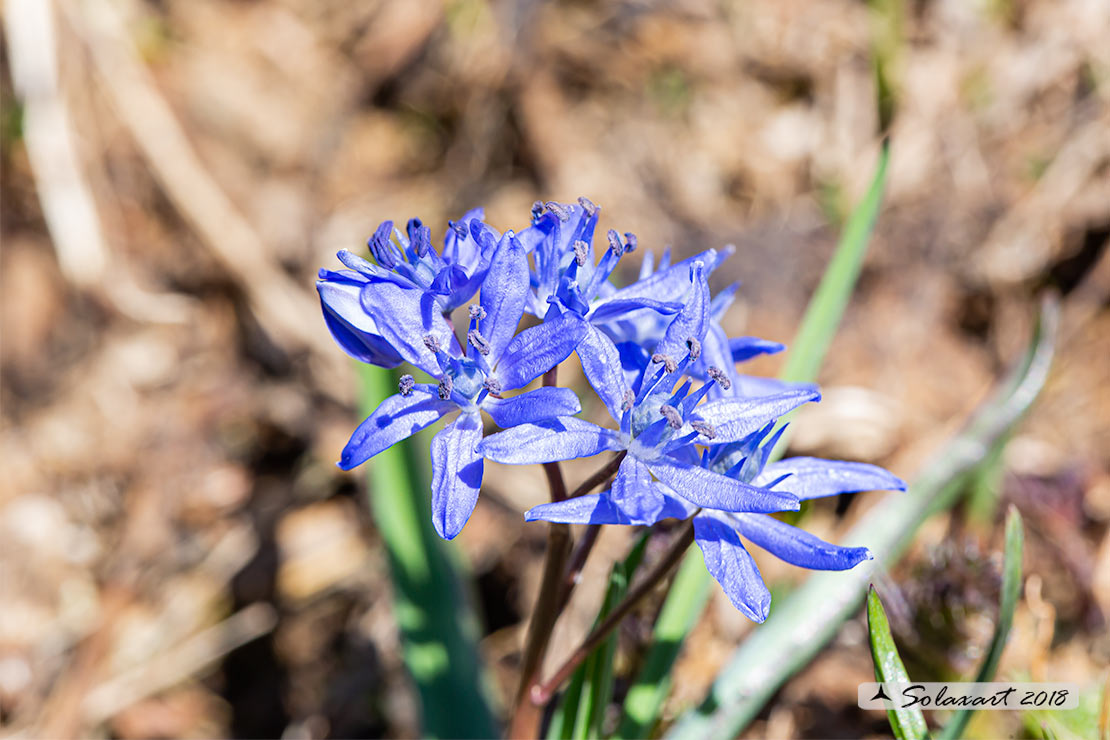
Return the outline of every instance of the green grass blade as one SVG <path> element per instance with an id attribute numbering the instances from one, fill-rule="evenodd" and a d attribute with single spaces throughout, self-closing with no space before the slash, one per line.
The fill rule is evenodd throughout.
<path id="1" fill-rule="evenodd" d="M 615 630 L 609 638 L 594 650 L 573 674 L 547 732 L 548 740 L 575 740 L 601 737 L 605 711 L 611 701 L 613 688 L 613 665 L 618 642 L 618 634 Z M 635 573 L 642 561 L 650 533 L 645 531 L 623 561 L 614 564 L 611 570 L 605 596 L 595 622 L 595 626 L 607 617 L 609 613 L 622 600 Z"/>
<path id="2" fill-rule="evenodd" d="M 500 734 L 491 703 L 488 683 L 484 679 L 477 642 L 480 634 L 463 571 L 451 544 L 441 540 L 432 528 L 429 499 L 427 436 L 422 435 L 398 444 L 375 457 L 368 465 L 367 475 L 371 513 L 387 551 L 394 593 L 394 612 L 400 631 L 404 661 L 420 696 L 424 736 L 436 738 L 488 738 Z M 368 415 L 381 400 L 396 392 L 396 377 L 390 370 L 359 364 L 361 412 Z"/>
<path id="3" fill-rule="evenodd" d="M 856 284 L 862 263 L 880 208 L 889 159 L 889 147 L 884 143 L 875 175 L 865 196 L 849 217 L 832 258 L 809 304 L 791 348 L 781 378 L 793 382 L 814 382 Z M 693 627 L 707 600 L 712 584 L 699 552 L 691 551 L 685 558 L 658 620 L 644 670 L 626 699 L 621 728 L 622 737 L 642 737 L 656 724 L 669 687 L 669 675 L 686 636 Z M 776 457 L 784 450 L 788 431 L 776 448 Z"/>
<path id="4" fill-rule="evenodd" d="M 893 639 L 884 609 L 874 587 L 870 587 L 867 597 L 867 610 L 870 646 L 874 665 L 876 680 L 881 682 L 909 683 L 910 679 Z M 917 740 L 928 737 L 927 725 L 922 711 L 916 707 L 887 709 L 889 721 L 895 736 L 899 740 Z"/>
<path id="5" fill-rule="evenodd" d="M 709 597 L 713 581 L 708 576 L 701 558 L 696 552 L 683 560 L 653 630 L 653 642 L 643 668 L 626 696 L 623 707 L 623 715 L 618 733 L 621 738 L 648 738 L 659 716 L 661 707 L 671 688 L 671 669 L 679 654 L 684 639 L 696 623 Z"/>
<path id="6" fill-rule="evenodd" d="M 716 680 L 707 699 L 697 711 L 686 714 L 667 736 L 693 740 L 735 737 L 754 718 L 779 687 L 822 649 L 848 617 L 855 613 L 864 596 L 875 567 L 889 567 L 905 549 L 920 523 L 932 512 L 952 505 L 962 490 L 964 480 L 1024 415 L 1045 383 L 1054 352 L 1059 314 L 1056 301 L 1045 301 L 1031 346 L 1013 376 L 1000 385 L 1001 390 L 982 405 L 965 430 L 949 443 L 924 468 L 906 494 L 888 496 L 861 519 L 841 544 L 869 547 L 876 559 L 845 572 L 815 573 L 773 610 L 767 622 L 740 646 Z"/>
<path id="7" fill-rule="evenodd" d="M 993 681 L 1013 622 L 1014 611 L 1020 598 L 1022 581 L 1023 537 L 1022 519 L 1016 508 L 1011 507 L 1006 522 L 1003 574 L 1003 580 L 998 621 L 986 656 L 975 680 L 980 683 Z M 962 736 L 974 710 L 961 709 L 954 714 L 939 736 L 943 740 L 956 740 Z"/>

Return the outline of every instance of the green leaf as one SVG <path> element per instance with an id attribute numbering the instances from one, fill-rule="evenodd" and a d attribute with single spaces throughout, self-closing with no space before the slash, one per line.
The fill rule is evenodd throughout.
<path id="1" fill-rule="evenodd" d="M 549 740 L 576 740 L 601 737 L 605 711 L 611 701 L 613 686 L 613 664 L 618 643 L 618 631 L 614 632 L 592 652 L 573 674 L 547 732 Z M 594 625 L 600 624 L 623 599 L 634 575 L 643 558 L 651 531 L 645 531 L 623 561 L 614 564 L 610 574 L 606 593 Z"/>
<path id="2" fill-rule="evenodd" d="M 885 611 L 875 590 L 872 586 L 867 593 L 867 609 L 870 644 L 877 682 L 909 683 L 910 679 L 893 639 Z M 887 709 L 889 720 L 895 736 L 899 740 L 916 740 L 929 737 L 923 712 L 917 707 Z"/>
<path id="3" fill-rule="evenodd" d="M 477 642 L 481 632 L 473 609 L 466 572 L 453 545 L 440 539 L 431 525 L 428 441 L 426 433 L 407 440 L 376 456 L 367 466 L 368 496 L 373 519 L 387 552 L 393 586 L 394 614 L 400 630 L 403 658 L 417 690 L 421 703 L 423 735 L 435 738 L 487 738 L 499 735 L 490 686 L 483 673 Z M 361 411 L 368 415 L 381 400 L 397 391 L 395 374 L 382 368 L 359 364 Z"/>
<path id="4" fill-rule="evenodd" d="M 990 682 L 994 677 L 1011 629 L 1015 609 L 1020 598 L 1022 581 L 1023 537 L 1022 519 L 1017 509 L 1011 506 L 1006 523 L 1003 577 L 998 621 L 986 656 L 975 679 L 979 683 Z M 954 714 L 939 736 L 943 740 L 955 740 L 962 737 L 974 710 L 961 709 Z"/>
<path id="5" fill-rule="evenodd" d="M 867 590 L 872 572 L 877 568 L 890 568 L 908 545 L 915 531 L 930 513 L 951 506 L 962 492 L 967 475 L 978 467 L 991 448 L 1018 424 L 1044 385 L 1054 353 L 1059 315 L 1058 303 L 1046 299 L 1028 351 L 1011 377 L 1002 382 L 998 391 L 982 405 L 964 431 L 939 451 L 919 474 L 907 493 L 888 496 L 866 513 L 845 538 L 844 546 L 868 546 L 876 559 L 845 572 L 813 573 L 782 604 L 777 604 L 766 623 L 743 643 L 719 675 L 702 706 L 682 717 L 667 737 L 697 739 L 736 737 L 785 681 L 809 662 L 836 633 L 842 623 L 856 612 Z"/>
<path id="6" fill-rule="evenodd" d="M 814 381 L 855 286 L 880 207 L 889 158 L 889 148 L 884 142 L 875 175 L 865 196 L 849 217 L 834 254 L 809 304 L 788 356 L 781 378 L 793 382 L 810 382 Z M 685 637 L 693 627 L 709 596 L 713 582 L 705 568 L 700 553 L 692 550 L 685 558 L 664 605 L 653 634 L 653 643 L 646 660 L 644 671 L 632 688 L 625 702 L 621 731 L 622 737 L 644 737 L 657 722 L 669 689 L 671 669 L 681 650 Z M 785 447 L 788 430 L 776 448 L 774 457 L 780 456 Z"/>

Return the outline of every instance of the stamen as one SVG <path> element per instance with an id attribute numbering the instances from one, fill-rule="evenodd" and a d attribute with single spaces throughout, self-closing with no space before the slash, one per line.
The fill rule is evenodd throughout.
<path id="1" fill-rule="evenodd" d="M 623 395 L 621 408 L 622 412 L 631 409 L 635 403 L 635 394 L 630 390 L 626 390 Z"/>
<path id="2" fill-rule="evenodd" d="M 431 352 L 436 353 L 440 352 L 442 348 L 437 338 L 431 335 L 426 335 L 423 339 L 424 344 Z"/>
<path id="3" fill-rule="evenodd" d="M 545 208 L 553 213 L 563 222 L 569 221 L 571 214 L 567 207 L 554 201 L 549 201 L 545 203 Z"/>
<path id="4" fill-rule="evenodd" d="M 402 396 L 407 397 L 412 395 L 415 384 L 415 381 L 413 376 L 409 374 L 405 374 L 400 377 L 398 386 L 399 392 Z"/>
<path id="5" fill-rule="evenodd" d="M 674 407 L 666 404 L 663 404 L 660 408 L 660 412 L 667 421 L 668 425 L 673 429 L 680 429 L 683 424 L 682 417 Z"/>
<path id="6" fill-rule="evenodd" d="M 635 234 L 631 232 L 625 232 L 624 236 L 626 240 L 625 251 L 628 252 L 634 252 L 638 246 L 638 240 Z"/>
<path id="7" fill-rule="evenodd" d="M 470 231 L 468 227 L 468 223 L 463 223 L 452 221 L 448 221 L 449 227 L 456 233 L 459 238 L 465 238 L 469 235 Z"/>
<path id="8" fill-rule="evenodd" d="M 577 240 L 572 244 L 577 265 L 582 266 L 585 264 L 588 254 L 589 247 L 587 243 L 581 240 Z"/>
<path id="9" fill-rule="evenodd" d="M 672 373 L 676 371 L 677 367 L 677 363 L 675 359 L 667 355 L 657 353 L 652 355 L 652 363 L 663 363 L 667 373 Z"/>
<path id="10" fill-rule="evenodd" d="M 483 386 L 491 395 L 498 396 L 502 391 L 502 384 L 495 378 L 490 377 L 483 382 Z"/>
<path id="11" fill-rule="evenodd" d="M 450 397 L 453 390 L 453 381 L 450 375 L 445 375 L 438 384 L 438 395 L 443 400 L 448 400 Z"/>
<path id="12" fill-rule="evenodd" d="M 621 241 L 618 232 L 611 228 L 607 233 L 607 237 L 610 248 L 616 256 L 620 257 L 624 253 L 625 248 Z"/>
<path id="13" fill-rule="evenodd" d="M 542 201 L 537 200 L 532 204 L 531 211 L 532 220 L 535 221 L 541 216 L 542 216 L 546 209 Z"/>
<path id="14" fill-rule="evenodd" d="M 689 349 L 690 359 L 695 360 L 699 358 L 702 350 L 701 343 L 695 338 L 691 337 L 687 339 L 687 345 Z"/>
<path id="15" fill-rule="evenodd" d="M 410 242 L 411 247 L 418 257 L 422 257 L 426 255 L 430 248 L 430 229 L 426 226 L 417 218 L 409 219 L 406 229 Z"/>
<path id="16" fill-rule="evenodd" d="M 470 320 L 476 319 L 480 320 L 486 317 L 487 313 L 483 307 L 477 304 L 471 304 L 468 308 Z"/>
<path id="17" fill-rule="evenodd" d="M 469 331 L 467 335 L 468 342 L 484 356 L 490 354 L 491 350 L 491 346 L 487 340 L 482 336 L 478 330 L 474 329 Z"/>
<path id="18" fill-rule="evenodd" d="M 714 439 L 717 435 L 715 428 L 712 424 L 699 420 L 694 420 L 690 422 L 693 429 L 703 436 L 709 439 Z"/>
<path id="19" fill-rule="evenodd" d="M 588 199 L 584 197 L 579 197 L 578 202 L 587 216 L 592 218 L 598 212 L 598 206 Z"/>
<path id="20" fill-rule="evenodd" d="M 714 366 L 711 366 L 707 369 L 707 373 L 711 379 L 715 381 L 725 390 L 729 390 L 731 386 L 731 381 L 721 370 Z"/>

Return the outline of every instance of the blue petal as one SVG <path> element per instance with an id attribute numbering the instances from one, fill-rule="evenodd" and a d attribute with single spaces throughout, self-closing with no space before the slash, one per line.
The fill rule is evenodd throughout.
<path id="1" fill-rule="evenodd" d="M 752 512 L 765 513 L 798 510 L 800 501 L 790 493 L 759 488 L 699 467 L 685 465 L 665 459 L 648 462 L 651 472 L 660 480 L 669 486 L 680 496 L 702 507 L 732 512 Z"/>
<path id="2" fill-rule="evenodd" d="M 864 560 L 872 559 L 867 547 L 841 547 L 828 543 L 805 531 L 765 515 L 757 514 L 737 514 L 732 516 L 735 526 L 743 536 L 758 546 L 787 562 L 800 567 L 819 570 L 848 570 Z"/>
<path id="3" fill-rule="evenodd" d="M 544 520 L 550 522 L 574 524 L 619 524 L 624 525 L 639 524 L 618 508 L 606 494 L 592 494 L 569 499 L 563 501 L 537 505 L 524 513 L 526 521 Z"/>
<path id="4" fill-rule="evenodd" d="M 565 460 L 596 455 L 604 451 L 618 451 L 624 446 L 615 432 L 574 417 L 563 417 L 535 423 L 523 424 L 485 438 L 477 448 L 488 459 L 507 464 L 531 464 Z"/>
<path id="5" fill-rule="evenodd" d="M 744 547 L 734 529 L 711 517 L 697 515 L 694 519 L 695 539 L 701 550 L 707 570 L 719 583 L 735 607 L 752 620 L 762 623 L 768 616 L 772 596 L 763 581 L 758 569 L 750 555 Z"/>
<path id="6" fill-rule="evenodd" d="M 682 302 L 690 287 L 690 268 L 696 262 L 700 261 L 706 264 L 708 274 L 722 261 L 722 255 L 712 248 L 671 266 L 662 267 L 649 277 L 637 281 L 617 291 L 599 304 L 628 299 L 646 299 L 667 302 Z"/>
<path id="7" fill-rule="evenodd" d="M 774 354 L 785 350 L 786 346 L 780 343 L 767 340 L 756 337 L 741 337 L 729 339 L 729 346 L 733 363 L 743 362 L 760 355 L 767 354 Z"/>
<path id="8" fill-rule="evenodd" d="M 588 326 L 577 350 L 585 376 L 606 406 L 613 419 L 620 422 L 625 393 L 629 389 L 622 368 L 621 356 L 610 338 L 593 326 Z"/>
<path id="9" fill-rule="evenodd" d="M 481 288 L 480 303 L 487 316 L 478 323 L 481 332 L 490 345 L 491 351 L 486 360 L 494 367 L 505 348 L 513 338 L 523 313 L 525 299 L 529 286 L 529 277 L 527 257 L 523 247 L 508 231 L 496 248 L 486 279 Z"/>
<path id="10" fill-rule="evenodd" d="M 660 486 L 653 481 L 650 470 L 641 462 L 630 455 L 622 461 L 614 480 L 610 496 L 614 504 L 632 520 L 641 521 L 650 524 L 658 521 L 665 504 L 665 498 Z"/>
<path id="11" fill-rule="evenodd" d="M 846 493 L 877 490 L 906 490 L 905 482 L 880 467 L 864 463 L 827 460 L 809 457 L 796 457 L 767 464 L 761 474 L 755 479 L 755 483 L 764 485 L 784 475 L 790 476 L 783 484 L 802 500 Z"/>
<path id="12" fill-rule="evenodd" d="M 451 329 L 429 296 L 414 288 L 404 288 L 388 281 L 371 281 L 363 287 L 360 294 L 361 306 L 374 320 L 382 334 L 405 360 L 433 376 L 439 376 L 441 372 L 434 353 L 424 343 L 424 336 L 433 336 L 445 350 L 456 342 Z"/>
<path id="13" fill-rule="evenodd" d="M 580 401 L 570 388 L 543 387 L 509 398 L 498 398 L 488 395 L 480 406 L 488 412 L 498 426 L 506 428 L 559 416 L 571 416 L 581 411 Z"/>
<path id="14" fill-rule="evenodd" d="M 396 367 L 404 360 L 382 336 L 375 322 L 362 308 L 359 301 L 359 294 L 364 281 L 347 277 L 339 273 L 328 273 L 329 279 L 317 281 L 317 287 L 326 324 L 333 337 L 343 350 L 355 359 L 383 367 Z"/>
<path id="15" fill-rule="evenodd" d="M 713 441 L 716 445 L 740 440 L 772 421 L 803 404 L 820 398 L 819 392 L 812 388 L 801 388 L 783 392 L 772 396 L 743 400 L 727 398 L 707 402 L 695 408 L 694 415 L 715 427 L 716 436 Z"/>
<path id="16" fill-rule="evenodd" d="M 443 539 L 451 540 L 460 532 L 472 513 L 478 497 L 483 475 L 483 458 L 474 450 L 482 435 L 482 426 L 477 414 L 463 413 L 454 422 L 436 434 L 431 443 L 431 456 L 433 468 L 431 505 L 433 523 L 437 532 Z"/>
<path id="17" fill-rule="evenodd" d="M 595 304 L 588 317 L 594 323 L 603 323 L 621 318 L 628 313 L 644 309 L 648 309 L 664 315 L 674 314 L 680 311 L 683 303 L 662 301 L 644 297 L 635 298 L 604 300 Z"/>
<path id="18" fill-rule="evenodd" d="M 429 425 L 456 407 L 453 403 L 442 401 L 435 397 L 415 393 L 407 397 L 396 394 L 384 400 L 367 419 L 358 426 L 342 452 L 339 467 L 347 471 L 356 467 L 372 457 Z"/>
<path id="19" fill-rule="evenodd" d="M 570 314 L 565 314 L 521 332 L 509 343 L 496 369 L 496 375 L 504 390 L 510 390 L 524 386 L 567 358 L 574 350 L 586 332 L 587 324 L 580 317 Z"/>
<path id="20" fill-rule="evenodd" d="M 709 299 L 710 293 L 706 278 L 707 272 L 703 262 L 694 262 L 690 267 L 690 279 L 692 287 L 685 299 L 685 305 L 668 327 L 663 339 L 655 348 L 655 352 L 666 355 L 678 360 L 686 356 L 688 352 L 688 340 L 696 340 L 699 344 L 704 337 L 708 328 L 709 316 Z"/>

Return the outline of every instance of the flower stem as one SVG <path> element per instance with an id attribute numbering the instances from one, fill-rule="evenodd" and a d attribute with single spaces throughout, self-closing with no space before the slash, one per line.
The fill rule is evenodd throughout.
<path id="1" fill-rule="evenodd" d="M 678 563 L 694 539 L 693 518 L 685 523 L 664 556 L 651 572 L 633 588 L 600 625 L 595 628 L 547 682 L 532 687 L 529 698 L 531 703 L 538 708 L 544 706 L 578 666 L 608 635 L 638 603 L 658 586 Z"/>

